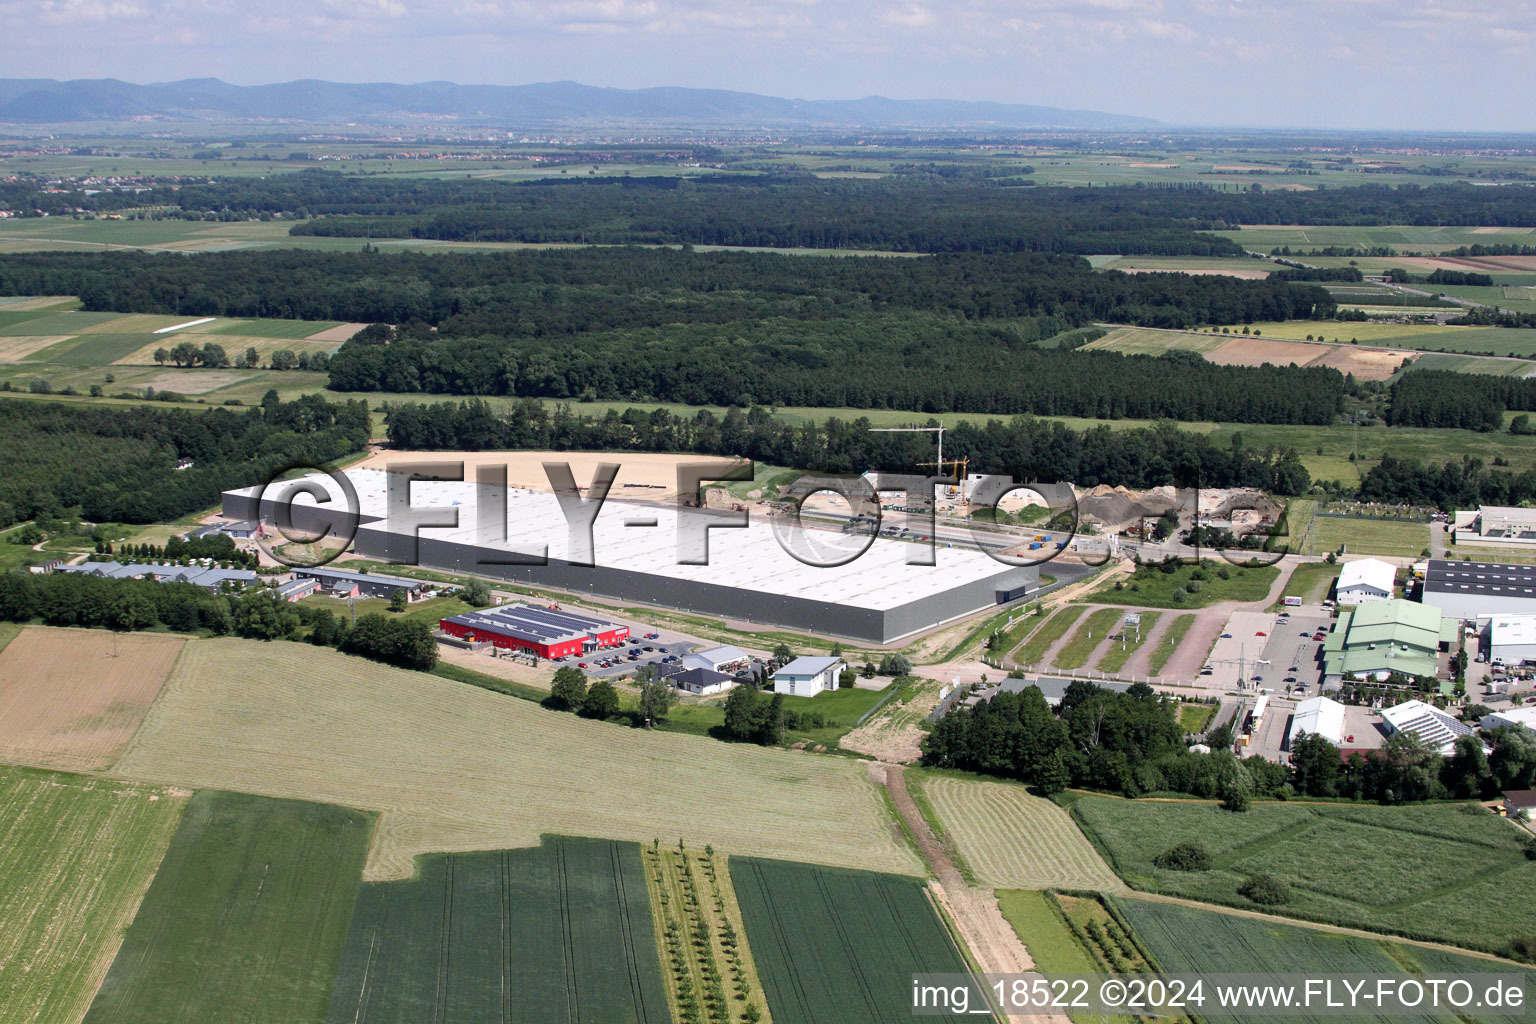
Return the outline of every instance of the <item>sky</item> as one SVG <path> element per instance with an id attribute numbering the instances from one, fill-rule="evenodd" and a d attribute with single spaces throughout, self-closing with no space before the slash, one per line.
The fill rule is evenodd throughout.
<path id="1" fill-rule="evenodd" d="M 561 80 L 624 88 L 668 85 L 728 89 L 807 99 L 848 99 L 869 96 L 995 100 L 1141 115 L 1180 125 L 1536 131 L 1536 0 L 719 0 L 0 0 L 0 77 L 114 78 L 143 83 L 204 76 L 247 85 L 299 79 L 506 84 Z"/>

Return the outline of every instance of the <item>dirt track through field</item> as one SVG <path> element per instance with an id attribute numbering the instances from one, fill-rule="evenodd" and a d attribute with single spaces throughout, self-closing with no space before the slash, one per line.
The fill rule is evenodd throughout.
<path id="1" fill-rule="evenodd" d="M 992 890 L 969 886 L 959 872 L 949 852 L 932 833 L 908 790 L 903 766 L 871 762 L 869 769 L 874 780 L 885 785 L 894 805 L 915 838 L 920 852 L 938 877 L 929 885 L 935 899 L 954 922 L 982 973 L 1024 973 L 1033 969 L 1034 963 L 1026 948 L 1002 912 Z M 1007 1020 L 1067 1024 L 1066 1018 L 1053 1016 L 1008 1015 Z"/>

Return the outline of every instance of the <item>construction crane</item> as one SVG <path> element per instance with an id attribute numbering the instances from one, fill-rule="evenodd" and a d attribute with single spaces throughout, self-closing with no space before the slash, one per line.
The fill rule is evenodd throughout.
<path id="1" fill-rule="evenodd" d="M 942 423 L 938 426 L 933 427 L 869 428 L 871 432 L 929 432 L 937 434 L 937 460 L 933 462 L 923 462 L 915 464 L 921 467 L 936 467 L 940 476 L 946 475 L 945 466 L 954 466 L 954 486 L 960 491 L 964 472 L 968 470 L 968 457 L 954 460 L 945 460 L 943 453 L 943 436 L 946 428 Z"/>

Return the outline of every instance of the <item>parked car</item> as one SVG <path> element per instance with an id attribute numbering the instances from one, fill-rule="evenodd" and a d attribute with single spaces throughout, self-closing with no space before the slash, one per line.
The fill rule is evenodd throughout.
<path id="1" fill-rule="evenodd" d="M 1262 631 L 1256 631 L 1254 635 L 1258 637 L 1266 637 L 1268 632 Z"/>
<path id="2" fill-rule="evenodd" d="M 1231 633 L 1222 633 L 1220 638 L 1227 639 L 1233 638 Z"/>
<path id="3" fill-rule="evenodd" d="M 577 666 L 579 668 L 584 669 L 588 668 L 588 664 L 585 662 L 579 662 Z"/>

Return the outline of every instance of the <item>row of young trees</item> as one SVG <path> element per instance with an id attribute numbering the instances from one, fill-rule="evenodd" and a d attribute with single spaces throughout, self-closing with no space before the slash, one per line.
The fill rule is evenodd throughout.
<path id="1" fill-rule="evenodd" d="M 872 424 L 864 417 L 792 424 L 779 420 L 763 407 L 731 408 L 722 416 L 704 408 L 687 417 L 667 410 L 610 409 L 600 416 L 580 416 L 578 406 L 523 400 L 502 411 L 480 402 L 386 405 L 388 439 L 401 450 L 492 450 L 503 449 L 697 452 L 706 455 L 749 458 L 769 464 L 829 473 L 861 473 L 870 469 L 909 473 L 932 458 L 931 442 L 921 435 L 870 432 Z M 1079 430 L 1054 420 L 1017 417 L 980 423 L 965 421 L 946 429 L 945 454 L 968 459 L 971 471 L 1012 475 L 1018 481 L 1069 481 L 1087 488 L 1102 483 L 1138 488 L 1197 482 L 1212 487 L 1254 487 L 1286 495 L 1305 494 L 1312 482 L 1294 449 L 1246 447 L 1239 436 L 1225 448 L 1212 444 L 1208 437 L 1167 423 L 1121 431 L 1102 425 Z"/>
<path id="2" fill-rule="evenodd" d="M 269 588 L 251 588 L 242 592 L 217 594 L 191 584 L 99 577 L 76 573 L 29 574 L 0 573 L 0 620 L 131 631 L 162 629 L 265 640 L 302 640 L 406 668 L 428 670 L 437 664 L 437 650 L 430 626 L 425 620 L 375 614 L 361 615 L 354 625 L 326 608 L 284 602 Z"/>

